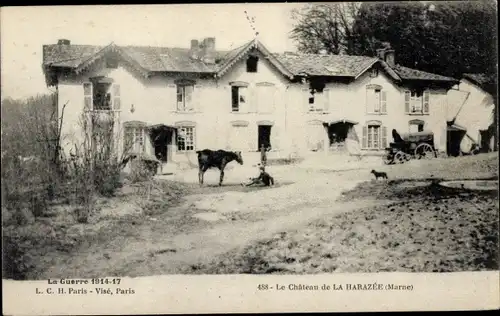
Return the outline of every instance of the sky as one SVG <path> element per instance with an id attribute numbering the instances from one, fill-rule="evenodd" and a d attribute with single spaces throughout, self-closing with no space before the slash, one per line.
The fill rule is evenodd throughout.
<path id="1" fill-rule="evenodd" d="M 189 47 L 191 39 L 216 38 L 216 49 L 230 49 L 241 45 L 254 37 L 254 32 L 246 16 L 245 10 L 250 18 L 254 17 L 254 25 L 259 34 L 260 41 L 273 52 L 296 51 L 295 43 L 288 37 L 293 25 L 291 10 L 305 5 L 300 3 L 244 4 L 225 4 L 143 5 L 71 6 L 17 7 L 2 7 L 0 12 L 1 64 L 1 97 L 23 98 L 52 91 L 46 86 L 42 70 L 42 46 L 48 44 L 56 44 L 58 39 L 69 39 L 72 44 L 106 45 L 112 42 L 118 45 L 141 45 L 150 46 Z"/>

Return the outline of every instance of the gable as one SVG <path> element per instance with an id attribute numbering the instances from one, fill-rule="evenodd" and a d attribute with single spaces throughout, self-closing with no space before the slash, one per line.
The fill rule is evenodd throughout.
<path id="1" fill-rule="evenodd" d="M 257 87 L 282 85 L 287 83 L 291 78 L 286 76 L 268 59 L 260 51 L 256 50 L 247 54 L 246 54 L 233 63 L 221 76 L 216 78 L 217 82 L 224 85 L 227 84 L 234 86 L 249 86 L 249 85 Z M 248 68 L 247 60 L 254 57 L 257 62 L 255 72 L 252 71 L 252 67 Z"/>
<path id="2" fill-rule="evenodd" d="M 293 79 L 294 75 L 262 44 L 258 40 L 253 40 L 235 51 L 230 53 L 231 58 L 227 59 L 225 63 L 221 65 L 216 75 L 219 78 L 223 76 L 235 65 L 239 62 L 245 60 L 252 54 L 258 53 L 261 57 L 262 56 L 279 72 L 284 76 L 290 78 L 288 79 Z"/>

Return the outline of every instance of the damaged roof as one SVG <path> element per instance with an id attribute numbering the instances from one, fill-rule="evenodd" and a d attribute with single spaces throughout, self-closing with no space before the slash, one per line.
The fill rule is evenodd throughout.
<path id="1" fill-rule="evenodd" d="M 138 46 L 118 46 L 112 43 L 106 46 L 79 45 L 67 44 L 43 45 L 43 65 L 49 85 L 54 76 L 47 76 L 51 68 L 68 68 L 74 70 L 78 73 L 84 70 L 96 60 L 102 57 L 109 51 L 114 51 L 131 64 L 146 76 L 156 72 L 186 72 L 212 74 L 220 77 L 253 48 L 257 49 L 285 76 L 291 78 L 304 75 L 313 76 L 346 77 L 356 78 L 378 62 L 382 65 L 383 69 L 396 81 L 409 80 L 421 80 L 459 83 L 456 79 L 425 72 L 401 66 L 391 67 L 385 62 L 375 57 L 343 55 L 302 54 L 290 53 L 277 54 L 269 52 L 262 43 L 255 39 L 232 50 L 227 51 L 219 50 L 215 52 L 215 63 L 210 64 L 198 59 L 190 58 L 190 48 L 162 47 Z"/>
<path id="2" fill-rule="evenodd" d="M 497 80 L 496 79 L 493 75 L 489 75 L 482 73 L 465 73 L 464 75 L 463 73 L 463 78 L 468 80 L 470 81 L 482 89 L 489 93 L 491 93 L 496 89 L 497 83 L 496 85 Z"/>
<path id="3" fill-rule="evenodd" d="M 362 56 L 338 55 L 303 54 L 289 53 L 282 54 L 274 54 L 292 73 L 297 74 L 305 73 L 311 76 L 338 76 L 355 77 L 378 61 L 379 58 Z"/>
<path id="4" fill-rule="evenodd" d="M 453 78 L 440 75 L 426 72 L 398 65 L 392 68 L 398 75 L 400 77 L 404 80 L 418 80 L 439 81 L 458 81 Z"/>

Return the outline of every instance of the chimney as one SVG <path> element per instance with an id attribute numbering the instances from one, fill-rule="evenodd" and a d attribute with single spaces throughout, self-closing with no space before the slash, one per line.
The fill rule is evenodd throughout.
<path id="1" fill-rule="evenodd" d="M 394 67 L 395 65 L 395 50 L 391 48 L 391 46 L 389 42 L 382 42 L 382 48 L 380 48 L 376 50 L 378 58 L 385 61 L 390 67 Z"/>
<path id="2" fill-rule="evenodd" d="M 192 39 L 191 42 L 190 52 L 189 53 L 191 58 L 195 60 L 197 60 L 201 57 L 200 54 L 200 49 L 198 40 L 194 39 Z"/>
<path id="3" fill-rule="evenodd" d="M 204 63 L 209 64 L 215 64 L 215 38 L 213 37 L 208 37 L 210 38 L 206 38 L 203 40 L 202 55 L 202 59 Z"/>
<path id="4" fill-rule="evenodd" d="M 387 49 L 385 52 L 385 60 L 387 64 L 391 67 L 395 67 L 395 50 L 391 49 Z"/>
<path id="5" fill-rule="evenodd" d="M 379 59 L 384 60 L 385 60 L 385 53 L 386 49 L 385 48 L 381 48 L 376 50 L 377 56 Z"/>
<path id="6" fill-rule="evenodd" d="M 66 39 L 59 39 L 58 41 L 58 45 L 70 45 L 70 40 Z"/>

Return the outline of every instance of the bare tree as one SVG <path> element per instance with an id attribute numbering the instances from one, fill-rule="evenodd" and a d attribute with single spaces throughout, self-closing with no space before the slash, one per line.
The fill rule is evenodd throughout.
<path id="1" fill-rule="evenodd" d="M 353 24 L 359 10 L 360 2 L 346 2 L 344 3 L 324 3 L 312 4 L 301 9 L 292 10 L 292 19 L 296 21 L 291 33 L 290 37 L 297 42 L 299 51 L 306 53 L 319 53 L 323 52 L 331 54 L 353 54 L 356 37 L 353 31 Z"/>

